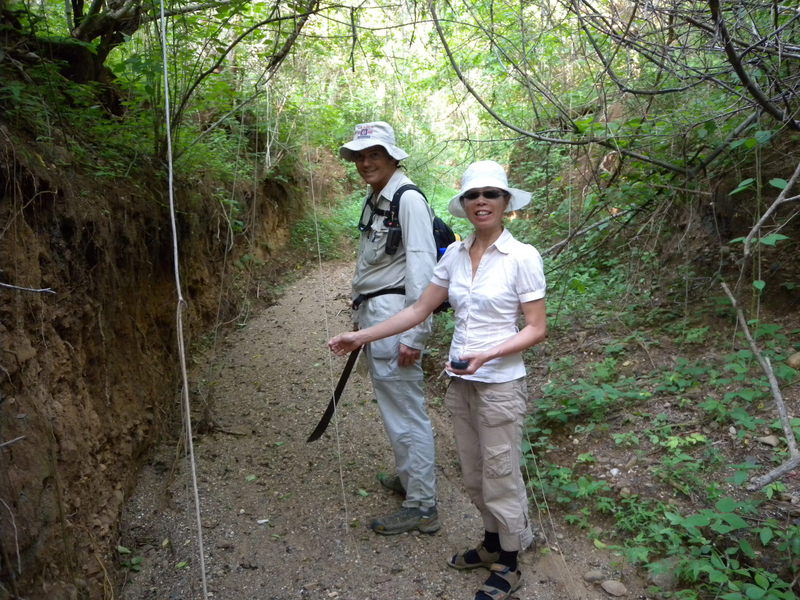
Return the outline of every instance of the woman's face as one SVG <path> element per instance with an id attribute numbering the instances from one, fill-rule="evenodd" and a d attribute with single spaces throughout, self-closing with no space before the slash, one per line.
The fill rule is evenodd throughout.
<path id="1" fill-rule="evenodd" d="M 489 229 L 501 227 L 504 213 L 510 199 L 510 194 L 504 190 L 492 187 L 470 189 L 462 195 L 461 201 L 468 219 L 476 229 Z"/>
<path id="2" fill-rule="evenodd" d="M 377 192 L 380 192 L 386 185 L 398 167 L 396 159 L 392 158 L 383 146 L 373 146 L 355 153 L 354 161 L 361 178 Z"/>

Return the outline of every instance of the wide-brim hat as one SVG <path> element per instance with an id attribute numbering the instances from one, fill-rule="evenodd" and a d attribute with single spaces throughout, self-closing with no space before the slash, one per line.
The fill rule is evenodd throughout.
<path id="1" fill-rule="evenodd" d="M 511 212 L 522 208 L 530 202 L 532 193 L 509 186 L 506 173 L 502 166 L 494 161 L 487 160 L 472 163 L 463 174 L 459 193 L 452 197 L 448 205 L 448 211 L 456 217 L 467 218 L 461 200 L 462 195 L 473 189 L 491 187 L 501 189 L 509 193 L 511 197 L 504 212 Z"/>
<path id="2" fill-rule="evenodd" d="M 395 135 L 392 127 L 388 123 L 381 121 L 364 123 L 355 126 L 354 135 L 353 140 L 340 147 L 339 152 L 342 158 L 351 162 L 355 161 L 356 153 L 367 148 L 378 146 L 383 147 L 391 157 L 399 161 L 408 157 L 409 155 L 397 146 L 395 140 Z"/>

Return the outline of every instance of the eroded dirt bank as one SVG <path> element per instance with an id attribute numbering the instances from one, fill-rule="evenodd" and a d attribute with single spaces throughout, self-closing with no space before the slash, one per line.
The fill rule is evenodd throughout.
<path id="1" fill-rule="evenodd" d="M 175 320 L 176 293 L 172 257 L 172 237 L 162 177 L 153 171 L 132 172 L 130 179 L 87 176 L 65 147 L 29 141 L 0 124 L 0 281 L 27 289 L 0 288 L 0 554 L 0 598 L 58 599 L 113 597 L 117 575 L 114 552 L 121 509 L 142 459 L 174 422 L 177 375 Z M 230 240 L 221 204 L 200 195 L 204 188 L 187 181 L 177 182 L 178 229 L 184 297 L 189 301 L 185 330 L 189 346 L 215 323 L 236 317 L 245 294 L 237 287 L 248 283 L 234 262 L 243 251 L 265 260 L 287 240 L 290 219 L 298 207 L 285 187 L 263 180 L 258 188 L 237 196 L 255 238 L 270 241 L 253 252 Z"/>
<path id="2" fill-rule="evenodd" d="M 409 534 L 391 537 L 377 536 L 366 527 L 372 517 L 397 509 L 401 499 L 381 489 L 375 478 L 377 472 L 391 468 L 392 460 L 368 380 L 356 372 L 349 381 L 336 420 L 321 440 L 309 444 L 305 441 L 323 411 L 344 362 L 328 354 L 324 341 L 333 333 L 349 326 L 347 295 L 352 268 L 351 264 L 326 264 L 288 287 L 280 300 L 227 338 L 212 362 L 201 362 L 194 373 L 193 397 L 197 403 L 212 402 L 218 430 L 194 437 L 209 596 L 226 600 L 343 599 L 471 599 L 487 572 L 459 573 L 445 566 L 445 559 L 455 551 L 471 545 L 481 536 L 481 522 L 462 490 L 448 415 L 435 394 L 430 394 L 431 412 L 437 437 L 437 462 L 442 530 L 433 536 Z M 182 455 L 182 443 L 177 440 L 162 446 L 153 461 L 146 466 L 127 510 L 120 542 L 131 553 L 120 556 L 131 568 L 121 597 L 125 600 L 185 600 L 203 598 L 188 461 Z M 535 506 L 532 515 L 541 523 L 547 540 L 538 550 L 522 554 L 527 584 L 515 596 L 520 599 L 599 599 L 607 596 L 596 587 L 583 582 L 583 575 L 594 567 L 624 580 L 630 598 L 642 597 L 640 582 L 631 571 L 615 572 L 614 560 L 580 537 L 571 537 L 545 506 L 537 516 Z M 429 390 L 441 388 L 430 380 Z"/>

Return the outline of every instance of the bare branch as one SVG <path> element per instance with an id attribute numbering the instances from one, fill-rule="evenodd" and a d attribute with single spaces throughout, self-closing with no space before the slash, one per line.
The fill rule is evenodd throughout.
<path id="1" fill-rule="evenodd" d="M 782 394 L 769 359 L 762 354 L 751 334 L 746 320 L 742 311 L 738 306 L 736 299 L 726 284 L 722 281 L 721 286 L 728 297 L 736 312 L 738 322 L 747 340 L 751 350 L 767 376 L 772 394 L 783 429 L 790 455 L 789 461 L 765 475 L 751 480 L 750 490 L 758 489 L 771 482 L 790 470 L 800 463 L 800 454 Z"/>
<path id="2" fill-rule="evenodd" d="M 445 36 L 438 16 L 436 12 L 434 0 L 429 0 L 429 9 L 440 40 L 446 53 L 451 66 L 459 79 L 474 98 L 487 112 L 491 116 L 502 125 L 515 132 L 535 140 L 547 143 L 576 146 L 584 146 L 594 143 L 616 151 L 624 155 L 647 163 L 656 165 L 679 174 L 688 175 L 689 171 L 683 167 L 644 155 L 618 146 L 613 139 L 590 137 L 578 139 L 555 138 L 542 135 L 538 133 L 525 130 L 511 123 L 499 115 L 483 98 L 468 81 L 456 62 Z"/>
<path id="3" fill-rule="evenodd" d="M 26 438 L 24 437 L 27 437 L 23 435 L 5 442 L 0 443 L 0 448 L 12 445 L 13 444 Z"/>
<path id="4" fill-rule="evenodd" d="M 0 282 L 0 287 L 11 289 L 36 293 L 48 293 L 55 294 L 56 292 L 50 288 L 42 288 L 38 289 L 34 288 L 29 288 L 17 286 Z"/>
<path id="5" fill-rule="evenodd" d="M 184 94 L 180 104 L 175 112 L 174 129 L 178 126 L 181 116 L 194 92 L 201 83 L 221 65 L 231 51 L 244 39 L 252 33 L 265 25 L 290 20 L 296 22 L 292 31 L 285 41 L 280 50 L 273 55 L 265 70 L 273 70 L 284 60 L 309 17 L 317 11 L 318 0 L 308 0 L 303 13 L 281 16 L 273 16 L 278 4 L 273 7 L 273 12 L 268 18 L 258 22 L 245 30 L 231 42 L 214 63 L 205 71 L 198 76 Z M 176 158 L 180 157 L 179 153 Z"/>
<path id="6" fill-rule="evenodd" d="M 22 574 L 22 570 L 21 561 L 20 551 L 18 539 L 18 533 L 13 511 L 12 511 L 10 506 L 2 499 L 0 499 L 0 503 L 6 508 L 9 513 L 12 526 L 14 533 L 14 539 L 17 561 L 17 570 L 18 574 Z"/>
<path id="7" fill-rule="evenodd" d="M 749 76 L 745 70 L 739 57 L 736 52 L 721 13 L 719 0 L 709 0 L 708 3 L 724 48 L 728 60 L 742 83 L 754 99 L 766 112 L 791 129 L 800 131 L 800 122 L 785 113 L 771 102 L 760 88 Z"/>
<path id="8" fill-rule="evenodd" d="M 758 235 L 763 225 L 773 214 L 780 205 L 799 199 L 797 196 L 786 198 L 787 194 L 800 179 L 800 164 L 799 162 L 786 186 L 780 193 L 773 203 L 753 227 L 744 240 L 744 257 L 748 257 L 751 252 L 751 245 L 754 237 Z"/>
<path id="9" fill-rule="evenodd" d="M 548 255 L 565 245 L 575 238 L 583 235 L 606 224 L 611 221 L 618 219 L 628 213 L 634 212 L 640 210 L 637 208 L 630 208 L 621 211 L 608 217 L 594 223 L 580 230 L 574 232 L 567 237 L 542 252 L 543 255 Z"/>

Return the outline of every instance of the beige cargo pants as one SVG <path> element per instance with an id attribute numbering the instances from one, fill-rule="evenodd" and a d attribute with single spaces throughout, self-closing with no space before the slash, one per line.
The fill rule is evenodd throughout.
<path id="1" fill-rule="evenodd" d="M 534 539 L 529 521 L 527 493 L 520 466 L 523 419 L 526 412 L 527 388 L 525 378 L 503 383 L 483 383 L 452 377 L 444 400 L 453 418 L 454 433 L 465 485 L 470 498 L 480 512 L 486 531 L 498 532 L 502 549 L 508 551 L 520 551 L 529 546 Z"/>

